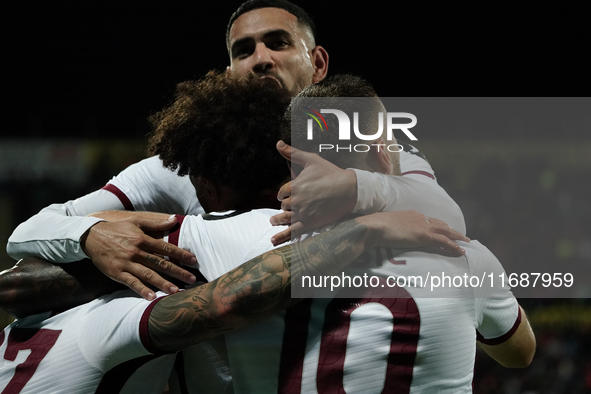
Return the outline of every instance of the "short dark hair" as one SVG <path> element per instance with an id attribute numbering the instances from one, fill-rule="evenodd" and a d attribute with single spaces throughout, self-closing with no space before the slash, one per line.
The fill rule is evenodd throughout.
<path id="1" fill-rule="evenodd" d="M 353 152 L 349 153 L 343 150 L 338 151 L 334 149 L 319 151 L 319 144 L 339 144 L 338 134 L 339 126 L 336 116 L 326 116 L 327 130 L 323 131 L 314 129 L 314 140 L 307 140 L 307 123 L 310 101 L 306 98 L 322 98 L 322 104 L 329 108 L 339 109 L 345 112 L 352 121 L 354 112 L 359 112 L 359 128 L 365 130 L 375 125 L 375 114 L 384 110 L 382 104 L 371 84 L 362 78 L 348 74 L 341 74 L 332 76 L 318 83 L 306 87 L 292 102 L 286 112 L 282 124 L 282 140 L 296 148 L 317 154 L 341 168 L 356 167 L 362 156 Z M 352 134 L 350 143 L 354 145 L 359 143 L 365 144 L 368 142 L 359 139 Z M 362 98 L 357 100 L 351 98 Z"/>
<path id="2" fill-rule="evenodd" d="M 286 0 L 248 0 L 240 5 L 239 7 L 232 15 L 227 26 L 226 33 L 226 43 L 229 44 L 229 34 L 232 25 L 236 19 L 245 13 L 256 9 L 265 8 L 280 8 L 296 16 L 298 22 L 308 28 L 312 34 L 314 41 L 316 41 L 316 29 L 313 21 L 307 13 L 300 7 Z"/>
<path id="3" fill-rule="evenodd" d="M 227 187 L 247 198 L 256 196 L 263 190 L 278 187 L 289 175 L 288 167 L 274 147 L 280 136 L 280 123 L 291 98 L 288 91 L 279 87 L 275 81 L 255 78 L 238 79 L 224 72 L 209 72 L 202 80 L 183 82 L 177 85 L 174 102 L 149 118 L 153 131 L 149 141 L 148 154 L 159 155 L 165 167 L 178 171 L 178 175 L 201 176 Z"/>

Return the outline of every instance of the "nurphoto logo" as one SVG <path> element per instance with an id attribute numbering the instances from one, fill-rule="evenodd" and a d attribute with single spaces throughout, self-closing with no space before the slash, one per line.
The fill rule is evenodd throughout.
<path id="1" fill-rule="evenodd" d="M 412 141 L 418 140 L 409 129 L 413 127 L 417 124 L 417 120 L 416 116 L 410 113 L 402 112 L 386 112 L 384 117 L 384 112 L 377 112 L 378 122 L 377 130 L 375 133 L 365 134 L 360 131 L 359 124 L 359 112 L 353 112 L 353 132 L 356 138 L 363 141 L 375 141 L 383 136 L 384 132 L 384 119 L 386 119 L 386 141 L 395 141 L 393 130 L 400 130 Z M 315 122 L 322 132 L 328 132 L 328 125 L 325 118 L 322 114 L 330 114 L 336 116 L 338 123 L 338 141 L 351 141 L 351 121 L 348 115 L 343 111 L 336 109 L 321 109 L 318 111 L 309 107 L 303 107 L 305 111 L 304 113 L 310 117 L 307 121 L 307 140 L 312 141 L 314 138 L 313 127 Z M 370 150 L 370 145 L 364 144 L 341 146 L 337 144 L 335 149 L 360 152 L 366 152 Z M 403 150 L 401 145 L 395 143 L 393 144 L 370 144 L 373 146 L 377 146 L 379 150 L 383 146 L 391 152 L 399 152 Z M 334 144 L 319 144 L 319 151 L 334 149 Z M 411 121 L 408 123 L 394 123 L 398 119 L 406 119 Z"/>

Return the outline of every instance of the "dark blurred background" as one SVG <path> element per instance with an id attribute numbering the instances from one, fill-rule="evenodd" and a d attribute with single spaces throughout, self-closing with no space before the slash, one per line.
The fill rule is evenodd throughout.
<path id="1" fill-rule="evenodd" d="M 165 2 L 31 1 L 2 6 L 0 21 L 1 53 L 0 126 L 0 241 L 4 243 L 16 225 L 49 204 L 75 198 L 103 186 L 110 177 L 145 155 L 146 117 L 169 102 L 176 83 L 228 65 L 224 36 L 227 20 L 240 2 L 169 1 Z M 330 74 L 348 72 L 363 76 L 373 83 L 381 96 L 418 97 L 589 96 L 590 78 L 588 56 L 589 28 L 587 13 L 555 2 L 551 7 L 535 4 L 465 8 L 445 3 L 435 5 L 367 1 L 348 6 L 309 1 L 298 1 L 317 22 L 318 42 L 330 52 Z M 464 128 L 419 139 L 417 145 L 430 159 L 441 184 L 463 208 L 470 237 L 481 240 L 504 262 L 538 262 L 545 267 L 570 263 L 588 265 L 591 260 L 590 211 L 591 131 L 584 118 L 581 127 L 569 127 L 568 122 L 542 134 L 536 126 L 498 127 L 493 133 Z M 475 393 L 591 393 L 591 359 L 587 354 L 591 316 L 591 306 L 586 298 L 572 299 L 521 299 L 538 337 L 538 353 L 531 367 L 522 371 L 506 371 L 479 354 L 475 372 Z M 14 264 L 3 252 L 0 256 L 1 270 Z M 8 316 L 0 315 L 2 326 L 11 320 Z"/>

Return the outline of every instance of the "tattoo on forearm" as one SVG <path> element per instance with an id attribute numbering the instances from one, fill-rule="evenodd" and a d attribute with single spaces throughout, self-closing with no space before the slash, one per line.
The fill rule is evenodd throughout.
<path id="1" fill-rule="evenodd" d="M 195 343 L 243 326 L 266 317 L 297 302 L 291 298 L 291 288 L 293 281 L 297 281 L 302 274 L 318 275 L 329 274 L 343 268 L 363 252 L 363 241 L 367 228 L 352 219 L 336 227 L 330 231 L 297 243 L 268 252 L 249 261 L 211 282 L 165 298 L 154 307 L 150 317 L 150 335 L 156 348 L 165 351 L 175 351 Z"/>

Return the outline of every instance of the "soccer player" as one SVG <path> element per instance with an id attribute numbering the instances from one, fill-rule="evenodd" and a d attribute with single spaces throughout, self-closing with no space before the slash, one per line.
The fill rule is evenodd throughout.
<path id="1" fill-rule="evenodd" d="M 188 180 L 194 200 L 199 194 L 199 200 L 207 212 L 231 209 L 246 209 L 277 206 L 276 191 L 289 177 L 289 170 L 284 159 L 275 151 L 275 143 L 280 137 L 279 125 L 291 98 L 286 89 L 280 89 L 272 80 L 247 79 L 242 83 L 228 74 L 213 72 L 198 81 L 190 81 L 178 85 L 176 101 L 150 119 L 159 131 L 166 127 L 172 131 L 163 138 L 161 133 L 153 135 L 152 145 L 179 142 L 181 149 L 173 154 L 187 153 L 192 162 L 198 162 L 200 170 L 193 172 L 193 177 L 176 178 Z M 70 272 L 74 270 L 75 277 L 71 278 L 59 269 L 48 264 L 46 277 L 40 270 L 44 267 L 40 261 L 35 261 L 35 270 L 22 263 L 0 275 L 0 305 L 17 317 L 55 309 L 64 309 L 95 298 L 103 289 L 93 284 L 93 279 L 71 267 L 79 263 L 61 264 Z M 154 224 L 156 217 L 145 218 L 141 215 L 129 215 L 127 220 L 109 221 L 116 225 L 127 224 L 133 227 L 137 223 Z M 119 246 L 114 239 L 102 246 L 104 254 Z M 178 260 L 177 256 L 168 254 L 165 248 L 161 254 L 170 256 L 171 260 Z M 170 194 L 184 194 L 184 189 L 177 190 L 171 189 Z M 172 250 L 178 250 L 174 245 L 162 242 Z M 243 191 L 238 198 L 231 189 Z M 154 257 L 154 259 L 173 265 L 170 261 Z M 93 215 L 83 219 L 102 220 Z M 167 230 L 165 225 L 158 229 L 151 226 L 152 230 Z M 183 165 L 178 171 L 184 175 L 186 171 Z M 174 221 L 160 220 L 171 225 L 175 225 Z M 159 241 L 146 236 L 153 244 Z M 77 284 L 88 287 L 87 292 Z"/>
<path id="2" fill-rule="evenodd" d="M 348 222 L 327 234 L 291 248 L 287 247 L 265 254 L 231 271 L 245 260 L 241 250 L 255 251 L 247 245 L 259 245 L 251 229 L 265 228 L 269 234 L 278 230 L 269 226 L 269 213 L 276 214 L 275 209 L 232 214 L 240 223 L 231 236 L 232 241 L 217 251 L 227 250 L 229 259 L 222 257 L 216 262 L 205 258 L 198 268 L 209 283 L 150 303 L 129 291 L 119 292 L 55 315 L 50 312 L 19 319 L 5 330 L 0 338 L 0 354 L 4 355 L 0 368 L 0 385 L 7 392 L 120 392 L 160 392 L 174 361 L 173 357 L 153 357 L 159 354 L 173 352 L 197 342 L 244 326 L 294 303 L 289 288 L 297 273 L 312 270 L 321 274 L 334 273 L 363 252 L 366 247 L 387 245 L 412 248 L 432 244 L 450 248 L 457 253 L 460 248 L 445 236 L 462 237 L 440 221 L 415 213 L 381 213 Z M 274 143 L 252 145 L 260 135 L 274 134 L 276 139 L 279 132 L 278 125 L 290 96 L 269 81 L 236 81 L 226 76 L 212 73 L 200 81 L 181 84 L 176 102 L 154 118 L 159 127 L 152 141 L 168 166 L 179 164 L 179 173 L 189 172 L 208 209 L 225 209 L 264 197 L 267 188 L 284 179 L 287 174 L 283 161 L 274 151 Z M 220 216 L 185 217 L 182 227 L 168 235 L 169 241 L 181 238 L 186 242 L 215 232 Z M 96 215 L 114 221 L 141 215 L 145 220 L 158 219 L 162 214 L 115 211 Z M 249 174 L 249 170 L 276 163 L 276 170 Z M 220 157 L 210 157 L 213 145 L 222 143 Z M 210 361 L 202 346 L 190 352 Z M 252 123 L 241 125 L 246 110 Z M 185 230 L 200 226 L 203 230 L 193 234 Z M 220 116 L 225 122 L 210 121 Z M 270 250 L 269 237 L 264 238 Z M 264 117 L 268 122 L 257 122 Z"/>
<path id="3" fill-rule="evenodd" d="M 156 296 L 146 284 L 151 284 L 166 292 L 175 293 L 179 288 L 158 274 L 165 273 L 188 282 L 196 280 L 189 273 L 161 259 L 158 255 L 170 255 L 183 262 L 194 264 L 193 256 L 162 242 L 152 240 L 143 231 L 168 229 L 174 223 L 158 222 L 145 222 L 138 218 L 128 221 L 110 222 L 84 216 L 93 212 L 110 209 L 166 212 L 182 214 L 201 214 L 203 210 L 188 177 L 179 177 L 175 172 L 163 167 L 159 156 L 153 156 L 129 167 L 116 176 L 102 189 L 67 203 L 51 205 L 20 225 L 10 237 L 7 247 L 10 256 L 17 259 L 29 256 L 35 256 L 58 263 L 74 262 L 87 257 L 104 273 L 115 280 L 125 284 L 147 299 L 152 299 Z M 304 86 L 321 81 L 326 76 L 328 68 L 328 53 L 320 46 L 316 45 L 314 26 L 307 14 L 298 7 L 284 0 L 255 0 L 244 3 L 232 16 L 228 25 L 226 41 L 230 58 L 229 72 L 238 77 L 252 74 L 272 81 L 286 88 L 295 96 Z M 401 167 L 404 177 L 387 177 L 385 182 L 374 174 L 363 171 L 343 171 L 333 178 L 333 187 L 328 191 L 327 202 L 346 193 L 348 205 L 327 203 L 357 213 L 375 212 L 395 195 L 405 196 L 406 200 L 424 201 L 429 197 L 439 207 L 434 217 L 444 220 L 453 228 L 465 234 L 463 215 L 458 206 L 436 182 L 433 171 L 427 162 L 415 154 L 405 151 L 401 155 Z M 9 276 L 15 273 L 10 270 L 3 275 Z M 337 212 L 334 219 L 345 212 Z"/>
<path id="4" fill-rule="evenodd" d="M 307 300 L 252 327 L 227 334 L 225 340 L 234 392 L 279 393 L 333 392 L 470 393 L 477 339 L 485 351 L 501 364 L 508 367 L 525 367 L 531 362 L 535 349 L 535 340 L 525 314 L 508 288 L 497 279 L 505 275 L 502 266 L 491 252 L 477 241 L 462 244 L 466 256 L 454 257 L 381 248 L 359 260 L 339 277 L 375 277 L 375 285 L 361 285 L 361 290 L 353 294 L 345 285 L 330 293 L 327 285 L 307 285 L 324 288 L 322 297 Z M 202 274 L 213 278 L 231 267 L 231 262 L 270 247 L 268 222 L 256 216 L 271 214 L 265 211 L 217 219 L 214 224 L 203 220 L 182 221 L 177 245 L 196 254 Z M 355 77 L 343 76 L 308 87 L 302 92 L 301 97 L 352 96 L 373 99 L 366 134 L 377 128 L 377 112 L 386 112 L 370 85 Z M 400 176 L 397 153 L 374 149 L 369 152 L 344 155 L 340 152 L 326 157 L 342 168 L 350 167 L 376 171 L 386 175 Z M 248 240 L 242 247 L 224 248 L 235 241 L 240 228 L 247 228 Z M 186 366 L 185 381 L 190 392 L 199 384 L 204 384 L 203 378 L 194 381 L 193 370 Z M 494 278 L 494 283 L 477 284 L 473 281 L 458 285 L 455 278 Z M 314 161 L 304 152 L 296 151 L 291 153 L 293 163 Z M 291 115 L 304 113 L 299 97 L 292 103 Z M 337 137 L 323 130 L 322 143 L 336 143 Z M 315 282 L 322 280 L 322 275 L 308 272 Z M 306 140 L 306 123 L 304 118 L 301 132 Z M 230 266 L 214 264 L 215 260 L 229 262 Z M 438 276 L 439 282 L 428 281 L 431 274 Z M 337 126 L 329 123 L 328 130 L 338 130 Z M 339 100 L 329 108 L 339 108 Z M 444 277 L 451 278 L 441 286 Z M 190 357 L 190 350 L 183 354 Z"/>
<path id="5" fill-rule="evenodd" d="M 347 222 L 321 237 L 311 239 L 295 246 L 286 246 L 258 257 L 206 284 L 150 302 L 139 297 L 130 290 L 117 292 L 55 315 L 50 312 L 30 316 L 17 320 L 0 333 L 0 387 L 4 393 L 39 393 L 44 392 L 67 393 L 161 393 L 174 363 L 174 354 L 158 357 L 175 352 L 196 343 L 253 323 L 297 302 L 290 294 L 292 279 L 300 272 L 312 270 L 321 274 L 335 273 L 368 248 L 382 244 L 389 246 L 408 246 L 409 240 L 419 246 L 424 243 L 418 239 L 412 239 L 417 230 L 424 226 L 425 217 L 415 213 L 414 224 L 400 219 L 399 214 L 379 213 Z M 199 219 L 188 217 L 189 221 Z M 441 230 L 448 230 L 441 224 Z M 220 261 L 224 265 L 230 262 Z"/>

